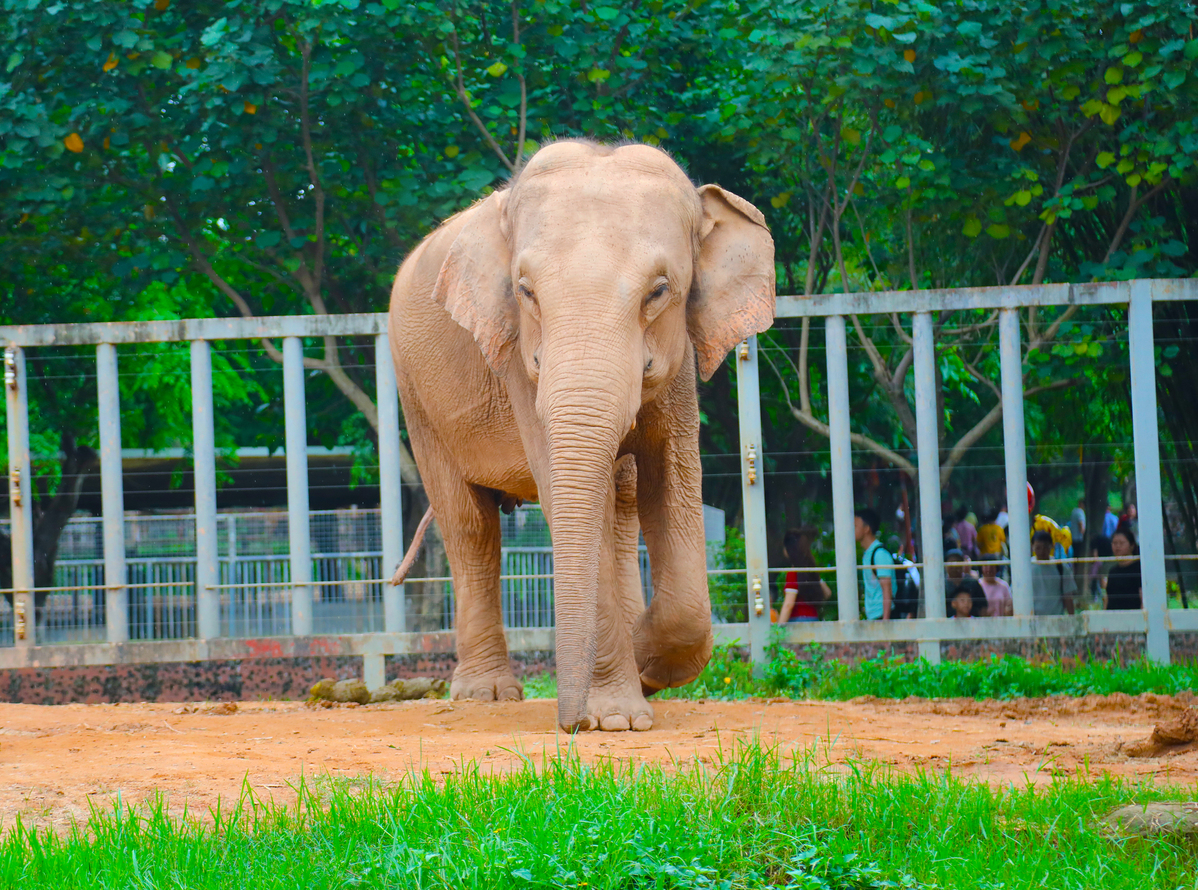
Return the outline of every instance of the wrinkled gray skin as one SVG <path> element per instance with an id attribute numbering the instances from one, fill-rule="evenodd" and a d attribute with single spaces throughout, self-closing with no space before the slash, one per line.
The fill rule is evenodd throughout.
<path id="1" fill-rule="evenodd" d="M 644 145 L 609 146 L 559 141 L 536 152 L 512 184 L 444 223 L 408 257 L 395 279 L 391 303 L 390 336 L 407 429 L 443 537 L 455 584 L 459 660 L 450 691 L 454 699 L 519 700 L 524 693 L 509 664 L 501 618 L 499 505 L 517 500 L 542 502 L 554 545 L 558 719 L 563 729 L 649 729 L 654 715 L 644 694 L 692 681 L 709 659 L 712 641 L 702 518 L 696 373 L 708 379 L 733 345 L 772 324 L 775 292 L 773 243 L 759 210 L 715 185 L 696 189 L 666 153 Z M 636 554 L 638 524 L 650 552 L 655 595 L 649 608 L 643 608 Z"/>

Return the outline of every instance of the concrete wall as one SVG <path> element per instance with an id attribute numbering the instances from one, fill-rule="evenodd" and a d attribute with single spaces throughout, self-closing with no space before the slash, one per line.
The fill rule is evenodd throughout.
<path id="1" fill-rule="evenodd" d="M 357 656 L 323 656 L 124 665 L 23 668 L 0 672 L 0 701 L 42 705 L 71 703 L 305 700 L 312 685 L 323 677 L 343 679 L 362 677 L 362 658 Z M 450 678 L 458 660 L 452 653 L 433 652 L 386 657 L 386 679 L 419 676 Z M 553 652 L 514 653 L 510 661 L 517 678 L 553 669 Z"/>
<path id="2" fill-rule="evenodd" d="M 163 702 L 242 700 L 295 700 L 307 698 L 309 687 L 324 676 L 345 679 L 362 676 L 362 657 L 339 655 L 121 665 L 23 668 L 0 671 L 0 701 L 34 704 L 47 704 L 156 701 Z M 970 661 L 1007 654 L 1033 659 L 1038 657 L 1135 660 L 1144 654 L 1144 634 L 1108 634 L 1079 638 L 1075 637 L 1034 640 L 991 640 L 945 641 L 940 645 L 943 659 Z M 426 652 L 386 657 L 386 679 L 415 676 L 451 677 L 457 658 L 451 651 Z M 918 655 L 916 642 L 888 644 L 825 644 L 824 657 L 853 663 L 873 657 L 881 650 L 913 661 Z M 525 651 L 511 654 L 512 669 L 518 678 L 554 670 L 553 651 Z M 1198 661 L 1198 634 L 1172 635 L 1173 662 Z M 802 657 L 810 655 L 808 647 L 795 647 Z"/>

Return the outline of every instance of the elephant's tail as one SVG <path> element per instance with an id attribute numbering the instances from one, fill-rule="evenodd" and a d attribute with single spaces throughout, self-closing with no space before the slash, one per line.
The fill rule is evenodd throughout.
<path id="1" fill-rule="evenodd" d="M 391 580 L 391 585 L 398 585 L 402 584 L 415 563 L 427 530 L 434 517 L 433 509 L 430 504 L 414 533 L 412 542 Z"/>

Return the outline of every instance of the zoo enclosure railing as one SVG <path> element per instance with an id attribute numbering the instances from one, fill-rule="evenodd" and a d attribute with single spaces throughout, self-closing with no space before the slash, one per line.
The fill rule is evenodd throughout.
<path id="1" fill-rule="evenodd" d="M 1198 299 L 1198 280 L 1140 280 L 1131 282 L 779 297 L 777 318 L 825 318 L 832 489 L 839 620 L 790 628 L 795 641 L 850 642 L 918 641 L 921 654 L 938 661 L 941 640 L 1078 636 L 1090 633 L 1145 633 L 1150 658 L 1168 661 L 1170 631 L 1198 631 L 1198 613 L 1167 610 L 1152 316 L 1153 302 Z M 99 664 L 318 653 L 364 655 L 368 677 L 381 677 L 383 654 L 418 651 L 428 644 L 405 628 L 404 588 L 381 585 L 382 632 L 321 635 L 315 618 L 313 560 L 310 546 L 302 337 L 374 336 L 379 423 L 381 566 L 394 566 L 402 555 L 399 408 L 383 313 L 36 326 L 0 328 L 5 365 L 13 558 L 14 646 L 0 652 L 0 667 L 48 664 Z M 1139 494 L 1144 610 L 1125 613 L 1088 612 L 1074 617 L 1033 615 L 1028 516 L 1011 511 L 1011 572 L 1015 616 L 966 622 L 946 618 L 943 596 L 926 596 L 926 618 L 893 622 L 859 621 L 853 507 L 846 316 L 899 313 L 911 314 L 924 578 L 943 578 L 933 330 L 933 312 L 986 309 L 998 311 L 1007 502 L 1019 504 L 1027 487 L 1019 310 L 1028 307 L 1127 304 L 1136 479 Z M 25 349 L 60 345 L 95 345 L 99 407 L 105 642 L 60 646 L 39 645 L 34 628 L 31 481 Z M 190 342 L 195 496 L 195 638 L 135 643 L 130 634 L 130 565 L 125 553 L 116 347 L 130 343 Z M 282 338 L 289 540 L 286 578 L 265 582 L 285 592 L 290 634 L 273 639 L 232 639 L 222 618 L 221 591 L 247 584 L 222 578 L 218 549 L 211 341 Z M 721 626 L 721 637 L 748 639 L 754 661 L 763 664 L 770 627 L 764 496 L 757 341 L 752 337 L 736 349 L 745 527 L 747 623 Z M 513 650 L 552 647 L 551 628 L 508 629 Z M 141 583 L 142 588 L 179 586 L 179 579 Z"/>
<path id="2" fill-rule="evenodd" d="M 286 635 L 291 633 L 288 514 L 282 510 L 257 510 L 217 514 L 221 637 L 248 638 Z M 379 508 L 311 511 L 310 524 L 314 596 L 313 630 L 318 635 L 383 632 L 384 573 Z M 169 640 L 196 637 L 196 522 L 193 514 L 126 514 L 124 525 L 130 640 Z M 35 632 L 37 644 L 103 642 L 107 639 L 101 518 L 76 517 L 69 520 L 60 538 L 52 590 L 40 608 Z M 523 505 L 501 516 L 501 606 L 506 628 L 544 628 L 553 626 L 553 555 L 548 526 L 538 505 Z M 421 614 L 426 630 L 451 630 L 455 607 L 452 585 L 435 578 L 418 580 L 424 588 L 437 585 L 433 614 Z M 12 609 L 0 599 L 0 647 L 13 645 Z M 646 602 L 651 596 L 647 551 L 642 542 L 639 551 Z M 0 532 L 9 533 L 9 520 L 0 520 Z"/>

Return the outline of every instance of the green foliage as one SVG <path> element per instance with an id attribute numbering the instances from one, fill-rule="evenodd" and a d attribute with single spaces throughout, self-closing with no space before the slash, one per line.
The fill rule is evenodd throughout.
<path id="1" fill-rule="evenodd" d="M 698 677 L 686 686 L 661 690 L 653 697 L 665 699 L 693 699 L 738 700 L 758 694 L 763 687 L 753 676 L 752 665 L 738 645 L 722 645 L 714 647 L 710 660 Z"/>
<path id="2" fill-rule="evenodd" d="M 1188 228 L 1198 153 L 1198 72 L 1190 9 L 1171 0 L 929 3 L 913 0 L 829 0 L 819 3 L 657 1 L 652 3 L 328 2 L 305 0 L 47 3 L 0 0 L 6 51 L 0 61 L 0 314 L 7 323 L 128 318 L 151 284 L 186 287 L 194 314 L 378 311 L 399 259 L 440 221 L 501 183 L 536 144 L 560 136 L 642 140 L 668 148 L 698 181 L 718 181 L 763 208 L 776 242 L 781 292 L 805 293 L 1191 275 L 1198 267 Z M 1054 461 L 1065 445 L 1129 442 L 1125 400 L 1124 326 L 1119 310 L 1083 309 L 1026 315 L 1028 436 Z M 960 313 L 937 331 L 947 473 L 977 445 L 998 448 L 996 327 L 985 313 Z M 850 368 L 854 431 L 901 455 L 915 442 L 906 356 L 909 321 L 863 318 Z M 821 448 L 812 448 L 790 408 L 803 402 L 798 326 L 780 325 L 761 345 L 780 373 L 762 379 L 766 472 L 777 468 L 772 451 L 813 452 L 804 470 L 827 468 Z M 344 398 L 371 392 L 369 342 L 350 342 L 328 355 L 346 374 L 313 382 L 312 438 L 344 438 L 364 452 L 369 433 L 344 427 Z M 727 372 L 702 387 L 705 446 L 718 455 L 737 451 Z M 278 409 L 245 409 L 238 427 L 257 444 L 278 445 L 269 431 Z M 807 382 L 811 419 L 827 418 L 819 362 L 811 356 Z M 144 426 L 171 430 L 170 408 L 155 407 Z M 732 504 L 736 485 L 714 482 L 709 501 Z M 84 439 L 94 423 L 87 402 L 72 419 Z M 46 406 L 43 435 L 65 414 Z M 807 349 L 818 354 L 823 334 L 816 324 Z"/>
<path id="3" fill-rule="evenodd" d="M 1158 665 L 1143 659 L 1125 665 L 1112 661 L 1088 660 L 1040 663 L 1013 656 L 996 657 L 974 662 L 943 662 L 936 666 L 923 659 L 911 662 L 879 652 L 876 657 L 851 665 L 827 659 L 823 647 L 814 643 L 800 652 L 784 644 L 779 634 L 767 649 L 769 659 L 760 678 L 755 678 L 742 647 L 736 644 L 717 646 L 707 667 L 693 683 L 657 694 L 663 698 L 733 700 L 779 696 L 825 700 L 846 700 L 862 696 L 892 699 L 911 697 L 942 698 L 1009 699 L 1055 695 L 1071 696 L 1151 693 L 1170 694 L 1198 688 L 1198 664 Z"/>
<path id="4" fill-rule="evenodd" d="M 745 542 L 743 531 L 735 526 L 728 526 L 725 530 L 724 545 L 712 554 L 715 569 L 728 571 L 728 574 L 708 574 L 708 587 L 713 615 L 723 620 L 732 622 L 744 620 L 747 608 L 747 594 Z"/>
<path id="5" fill-rule="evenodd" d="M 1125 666 L 1116 662 L 1086 661 L 1067 667 L 1058 662 L 1041 665 L 1011 656 L 974 662 L 944 662 L 935 666 L 924 660 L 906 662 L 880 655 L 852 668 L 835 669 L 809 686 L 810 696 L 825 699 L 845 700 L 866 695 L 882 698 L 899 699 L 911 696 L 934 698 L 1008 699 L 1054 695 L 1070 696 L 1155 693 L 1172 694 L 1198 687 L 1198 664 L 1160 666 L 1143 659 Z"/>
<path id="6" fill-rule="evenodd" d="M 86 823 L 58 832 L 14 824 L 0 841 L 0 884 L 32 890 L 75 886 L 227 888 L 362 887 L 518 887 L 665 888 L 849 890 L 918 887 L 964 890 L 1048 886 L 1072 890 L 1182 887 L 1192 884 L 1193 842 L 1170 835 L 1123 841 L 1095 829 L 1098 819 L 1117 806 L 1167 799 L 1194 799 L 1194 790 L 1111 780 L 1062 779 L 1045 786 L 994 787 L 941 774 L 897 775 L 863 762 L 830 773 L 818 752 L 790 754 L 752 744 L 727 749 L 712 766 L 662 766 L 608 760 L 586 765 L 570 754 L 498 775 L 467 762 L 451 775 L 412 774 L 391 785 L 375 779 L 298 781 L 296 805 L 261 802 L 247 784 L 240 799 L 211 811 L 209 820 L 168 816 L 168 800 L 94 813 Z"/>

